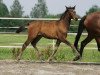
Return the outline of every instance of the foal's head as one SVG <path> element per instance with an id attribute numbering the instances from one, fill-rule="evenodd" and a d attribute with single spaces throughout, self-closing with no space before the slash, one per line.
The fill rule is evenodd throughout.
<path id="1" fill-rule="evenodd" d="M 76 15 L 75 6 L 74 7 L 70 7 L 64 6 L 66 7 L 66 11 L 64 12 L 67 12 L 69 17 L 70 17 L 70 19 L 78 20 L 78 16 Z"/>

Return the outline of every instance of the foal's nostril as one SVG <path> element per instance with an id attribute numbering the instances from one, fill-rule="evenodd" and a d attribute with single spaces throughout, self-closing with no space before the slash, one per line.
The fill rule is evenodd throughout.
<path id="1" fill-rule="evenodd" d="M 76 17 L 72 19 L 76 20 L 74 21 L 77 21 L 79 19 Z"/>

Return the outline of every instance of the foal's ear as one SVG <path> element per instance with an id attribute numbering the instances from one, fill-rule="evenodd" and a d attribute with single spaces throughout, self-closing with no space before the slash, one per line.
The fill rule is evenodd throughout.
<path id="1" fill-rule="evenodd" d="M 68 9 L 67 5 L 66 7 L 65 5 L 66 9 Z"/>
<path id="2" fill-rule="evenodd" d="M 75 9 L 76 5 L 72 8 Z"/>

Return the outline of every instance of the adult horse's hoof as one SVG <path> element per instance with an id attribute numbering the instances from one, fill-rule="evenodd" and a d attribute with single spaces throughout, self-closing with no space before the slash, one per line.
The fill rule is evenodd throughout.
<path id="1" fill-rule="evenodd" d="M 75 61 L 76 61 L 80 59 L 81 58 L 80 54 L 79 56 L 77 56 L 72 60 Z"/>

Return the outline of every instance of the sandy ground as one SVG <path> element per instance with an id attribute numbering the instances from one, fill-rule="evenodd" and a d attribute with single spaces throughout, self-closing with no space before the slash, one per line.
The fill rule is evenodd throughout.
<path id="1" fill-rule="evenodd" d="M 0 61 L 0 75 L 100 75 L 100 65 L 93 65 L 93 64 L 91 65 L 87 64 L 89 65 L 81 64 L 76 64 L 62 63 L 37 63 L 30 61 L 21 61 L 18 63 L 12 60 L 13 61 L 8 60 L 6 61 Z"/>

